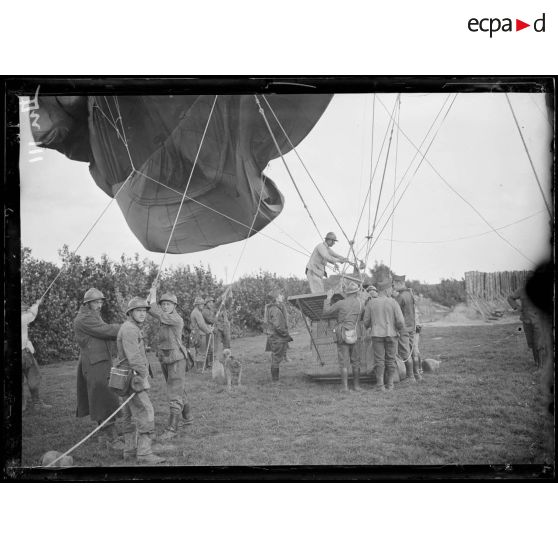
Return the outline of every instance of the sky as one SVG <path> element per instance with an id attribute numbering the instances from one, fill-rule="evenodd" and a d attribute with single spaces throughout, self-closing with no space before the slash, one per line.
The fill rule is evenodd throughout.
<path id="1" fill-rule="evenodd" d="M 349 248 L 343 232 L 354 241 L 364 259 L 366 241 L 378 206 L 378 217 L 374 238 L 379 237 L 366 260 L 370 268 L 377 261 L 389 264 L 396 273 L 433 284 L 444 278 L 463 278 L 464 272 L 474 270 L 487 272 L 529 269 L 549 255 L 549 215 L 504 93 L 463 93 L 454 98 L 451 94 L 401 94 L 397 125 L 392 128 L 389 158 L 385 163 L 391 128 L 389 114 L 398 100 L 397 94 L 336 94 L 321 118 L 296 150 L 344 230 L 338 226 L 294 152 L 284 158 L 322 235 L 333 230 L 340 240 L 334 249 L 345 256 Z M 20 166 L 21 182 L 21 243 L 31 249 L 34 256 L 60 264 L 58 250 L 66 243 L 73 251 L 111 200 L 93 182 L 86 163 L 72 161 L 50 149 L 34 152 L 27 113 L 22 113 Z M 303 277 L 308 256 L 320 239 L 294 187 L 281 158 L 272 160 L 265 171 L 286 197 L 284 211 L 260 233 L 249 239 L 199 253 L 166 256 L 165 266 L 205 264 L 225 283 L 260 270 Z M 509 96 L 542 188 L 550 205 L 551 131 L 543 94 L 514 93 Z M 116 260 L 123 254 L 140 256 L 160 263 L 163 255 L 145 250 L 129 229 L 118 205 L 114 201 L 76 253 L 97 258 L 103 253 Z M 424 159 L 409 142 L 409 138 L 418 147 L 435 121 L 422 152 L 433 140 Z M 391 219 L 393 188 L 401 182 L 395 200 L 405 191 Z M 364 202 L 371 182 L 370 205 Z M 499 230 L 504 240 L 491 230 L 491 226 Z M 434 119 L 443 106 L 442 117 Z"/>

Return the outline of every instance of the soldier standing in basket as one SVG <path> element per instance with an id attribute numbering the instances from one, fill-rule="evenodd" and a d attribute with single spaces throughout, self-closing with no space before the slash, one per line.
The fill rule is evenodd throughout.
<path id="1" fill-rule="evenodd" d="M 327 263 L 333 263 L 336 267 L 338 263 L 345 263 L 350 260 L 334 252 L 332 248 L 337 239 L 336 235 L 332 232 L 328 232 L 323 242 L 319 244 L 315 247 L 307 264 L 306 271 L 306 275 L 308 280 L 311 293 L 323 293 L 325 289 L 323 280 L 326 275 L 325 267 Z"/>
<path id="2" fill-rule="evenodd" d="M 381 278 L 377 282 L 378 297 L 370 299 L 366 307 L 364 317 L 364 326 L 371 329 L 372 344 L 374 353 L 374 367 L 378 391 L 385 391 L 387 385 L 387 390 L 392 390 L 394 386 L 394 377 L 397 372 L 396 359 L 398 340 L 398 334 L 405 329 L 405 321 L 400 306 L 391 296 L 392 282 L 389 278 Z"/>
<path id="3" fill-rule="evenodd" d="M 343 292 L 345 298 L 332 304 L 333 289 L 328 291 L 323 307 L 322 318 L 336 317 L 337 321 L 336 334 L 336 340 L 342 384 L 342 391 L 348 391 L 348 371 L 349 363 L 352 368 L 354 383 L 354 391 L 360 391 L 360 343 L 358 337 L 358 323 L 362 316 L 365 306 L 358 296 L 359 286 L 351 281 L 345 284 Z"/>
<path id="4" fill-rule="evenodd" d="M 406 287 L 405 280 L 405 275 L 399 276 L 393 275 L 393 286 L 397 293 L 396 300 L 400 307 L 404 317 L 405 323 L 405 328 L 399 332 L 398 351 L 399 356 L 405 365 L 406 371 L 406 377 L 401 381 L 413 384 L 419 381 L 423 381 L 423 376 L 420 372 L 418 358 L 413 358 L 413 349 L 414 339 L 416 332 L 415 309 L 415 301 L 410 289 Z"/>
<path id="5" fill-rule="evenodd" d="M 149 464 L 156 464 L 166 461 L 162 457 L 155 455 L 152 448 L 152 438 L 155 432 L 154 415 L 154 410 L 147 391 L 151 387 L 148 380 L 149 372 L 149 367 L 146 353 L 142 328 L 150 306 L 144 298 L 134 297 L 129 302 L 126 309 L 127 319 L 119 329 L 117 339 L 118 361 L 117 366 L 134 370 L 135 374 L 132 379 L 131 388 L 135 395 L 122 410 L 123 418 L 124 446 L 123 459 L 131 459 L 136 458 L 138 462 Z"/>
<path id="6" fill-rule="evenodd" d="M 192 422 L 189 405 L 186 401 L 185 385 L 186 381 L 186 370 L 188 362 L 188 353 L 181 340 L 184 323 L 182 317 L 176 312 L 177 298 L 173 293 L 166 293 L 160 296 L 157 305 L 157 288 L 154 284 L 150 290 L 147 302 L 150 304 L 149 313 L 159 321 L 160 325 L 158 332 L 157 354 L 167 385 L 167 394 L 169 402 L 169 423 L 165 431 L 161 436 L 162 440 L 170 439 L 176 436 L 181 415 L 187 424 Z"/>
<path id="7" fill-rule="evenodd" d="M 192 333 L 193 343 L 196 351 L 195 360 L 196 368 L 198 372 L 202 372 L 206 363 L 207 343 L 209 336 L 213 331 L 213 327 L 206 323 L 202 313 L 205 302 L 203 298 L 199 296 L 197 296 L 194 301 L 194 307 L 190 317 L 190 325 Z"/>
<path id="8" fill-rule="evenodd" d="M 273 301 L 266 306 L 266 315 L 265 320 L 268 331 L 268 336 L 266 349 L 272 352 L 271 371 L 272 381 L 277 382 L 279 379 L 280 363 L 285 359 L 288 343 L 293 340 L 288 331 L 287 312 L 284 303 L 284 296 L 281 289 L 275 289 L 270 293 Z"/>
<path id="9" fill-rule="evenodd" d="M 84 295 L 83 303 L 73 323 L 76 340 L 80 348 L 77 375 L 77 417 L 90 415 L 91 419 L 100 424 L 118 408 L 118 397 L 108 388 L 108 380 L 112 363 L 112 354 L 114 350 L 114 344 L 121 324 L 106 324 L 101 316 L 101 311 L 105 298 L 102 292 L 95 288 L 90 288 Z M 123 443 L 119 440 L 114 418 L 99 432 L 98 439 L 100 444 L 119 451 L 123 449 Z"/>

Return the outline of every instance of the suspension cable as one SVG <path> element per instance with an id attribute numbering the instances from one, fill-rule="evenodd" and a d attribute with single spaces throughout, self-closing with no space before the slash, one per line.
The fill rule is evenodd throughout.
<path id="1" fill-rule="evenodd" d="M 398 127 L 401 133 L 413 147 L 423 155 L 421 162 L 424 160 L 445 185 L 469 206 L 491 229 L 494 232 L 507 244 L 518 253 L 532 264 L 535 263 L 497 231 L 486 218 L 447 181 L 432 164 L 426 157 L 426 152 L 423 154 L 401 127 Z M 389 113 L 387 107 L 379 100 L 385 111 Z M 457 93 L 450 106 L 450 109 L 457 97 Z M 449 108 L 444 118 L 448 115 Z"/>
<path id="2" fill-rule="evenodd" d="M 274 135 L 257 95 L 253 96 L 258 107 L 258 111 L 261 115 L 264 121 L 273 141 L 286 169 L 307 213 L 315 228 L 317 232 L 320 239 L 323 238 L 317 225 L 299 189 L 285 160 L 282 152 Z"/>
<path id="3" fill-rule="evenodd" d="M 346 239 L 349 243 L 350 240 L 343 228 L 320 189 L 298 152 L 276 114 L 269 102 L 265 94 L 262 97 L 266 103 L 293 151 L 298 159 L 327 208 Z"/>

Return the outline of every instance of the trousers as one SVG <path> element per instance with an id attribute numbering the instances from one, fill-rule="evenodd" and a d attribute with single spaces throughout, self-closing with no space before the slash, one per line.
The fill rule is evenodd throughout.
<path id="1" fill-rule="evenodd" d="M 150 434 L 155 432 L 154 413 L 154 409 L 149 397 L 148 392 L 145 390 L 135 394 L 135 395 L 122 410 L 122 433 L 136 432 L 136 429 L 139 434 Z M 123 402 L 125 398 L 121 398 L 121 403 Z"/>
<path id="2" fill-rule="evenodd" d="M 374 357 L 374 370 L 378 384 L 392 386 L 397 368 L 396 367 L 396 357 L 398 342 L 397 337 L 378 337 L 372 336 L 372 342 Z"/>
<path id="3" fill-rule="evenodd" d="M 321 293 L 325 292 L 324 282 L 323 279 L 313 272 L 309 270 L 306 273 L 307 280 L 308 280 L 311 293 Z"/>
<path id="4" fill-rule="evenodd" d="M 360 341 L 358 341 L 354 344 L 337 343 L 337 350 L 339 366 L 342 368 L 349 368 L 349 364 L 352 367 L 353 371 L 356 369 L 360 370 Z"/>
<path id="5" fill-rule="evenodd" d="M 410 331 L 407 328 L 399 333 L 398 344 L 398 354 L 400 358 L 404 361 L 408 360 L 413 351 L 414 342 L 414 338 L 416 333 L 414 328 Z"/>
<path id="6" fill-rule="evenodd" d="M 284 341 L 279 339 L 275 339 L 271 337 L 269 339 L 269 344 L 272 354 L 271 365 L 275 367 L 280 365 L 280 364 L 285 358 L 288 346 L 288 341 Z"/>
<path id="7" fill-rule="evenodd" d="M 166 381 L 169 404 L 171 412 L 174 410 L 180 413 L 182 410 L 186 401 L 186 392 L 185 388 L 186 380 L 186 358 L 172 363 L 161 363 L 162 371 Z"/>
<path id="8" fill-rule="evenodd" d="M 39 399 L 40 371 L 38 364 L 33 354 L 29 349 L 23 349 L 22 354 L 22 394 L 25 402 L 28 399 L 25 391 L 25 384 L 27 381 L 28 388 L 32 398 L 35 401 Z"/>

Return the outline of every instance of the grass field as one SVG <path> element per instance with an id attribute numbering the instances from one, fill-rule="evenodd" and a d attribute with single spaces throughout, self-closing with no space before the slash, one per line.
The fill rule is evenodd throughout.
<path id="1" fill-rule="evenodd" d="M 269 353 L 263 353 L 266 338 L 262 336 L 233 340 L 233 351 L 244 360 L 243 386 L 230 393 L 213 383 L 210 374 L 189 373 L 188 383 L 195 424 L 183 429 L 172 442 L 176 449 L 165 454 L 170 465 L 397 465 L 537 463 L 550 459 L 544 441 L 544 414 L 539 388 L 539 373 L 533 365 L 523 337 L 516 336 L 517 323 L 474 326 L 427 327 L 423 330 L 421 350 L 423 356 L 443 355 L 440 373 L 427 375 L 424 384 L 407 387 L 396 386 L 394 392 L 376 393 L 370 384 L 361 392 L 340 393 L 338 384 L 313 382 L 304 376 L 304 370 L 313 365 L 306 331 L 298 331 L 288 353 L 292 361 L 282 366 L 280 384 L 270 383 Z M 42 397 L 54 408 L 23 415 L 22 465 L 37 465 L 43 452 L 53 449 L 65 451 L 93 429 L 89 419 L 75 419 L 75 361 L 43 366 Z M 74 452 L 75 466 L 128 465 L 119 454 L 100 449 L 92 438 Z M 151 398 L 155 406 L 157 431 L 161 432 L 167 421 L 167 412 L 164 379 L 160 375 L 152 381 Z"/>

